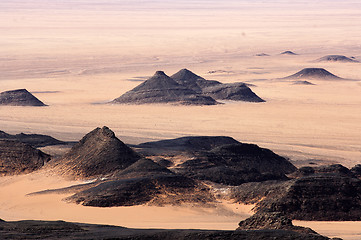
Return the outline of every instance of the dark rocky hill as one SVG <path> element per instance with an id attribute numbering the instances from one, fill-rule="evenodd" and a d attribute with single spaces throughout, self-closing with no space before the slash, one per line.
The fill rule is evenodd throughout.
<path id="1" fill-rule="evenodd" d="M 182 69 L 170 77 L 173 79 L 178 83 L 181 85 L 191 89 L 196 92 L 201 93 L 202 93 L 202 89 L 206 87 L 218 85 L 223 84 L 219 82 L 211 80 L 207 80 L 195 74 L 187 69 Z"/>
<path id="2" fill-rule="evenodd" d="M 285 51 L 280 54 L 282 55 L 299 55 L 291 51 Z"/>
<path id="3" fill-rule="evenodd" d="M 183 151 L 187 151 L 189 152 L 205 150 L 210 150 L 218 146 L 240 143 L 238 141 L 230 137 L 220 136 L 192 136 L 188 137 L 184 137 L 173 139 L 156 141 L 154 142 L 147 142 L 134 146 L 141 149 L 144 149 L 144 152 L 149 151 L 156 150 L 153 152 L 162 152 Z"/>
<path id="4" fill-rule="evenodd" d="M 298 171 L 291 175 L 294 179 L 282 182 L 278 181 L 263 183 L 248 183 L 244 185 L 238 186 L 233 189 L 233 197 L 238 201 L 252 203 L 257 203 L 256 208 L 257 213 L 263 214 L 267 214 L 271 212 L 276 212 L 290 219 L 325 221 L 361 221 L 361 180 L 355 176 L 354 172 L 340 165 L 330 165 L 332 166 L 310 167 L 300 168 Z"/>
<path id="5" fill-rule="evenodd" d="M 61 141 L 47 135 L 35 134 L 26 134 L 22 133 L 14 135 L 8 134 L 0 130 L 0 140 L 16 140 L 30 145 L 35 148 L 53 145 L 64 144 L 66 144 L 66 142 Z"/>
<path id="6" fill-rule="evenodd" d="M 308 81 L 296 81 L 292 83 L 295 85 L 316 85 Z"/>
<path id="7" fill-rule="evenodd" d="M 260 53 L 255 55 L 256 56 L 262 57 L 269 56 L 271 55 L 264 53 Z"/>
<path id="8" fill-rule="evenodd" d="M 42 167 L 50 160 L 50 156 L 46 154 L 41 151 L 34 148 L 29 145 L 17 141 L 9 140 L 0 140 L 0 176 L 21 174 L 28 173 L 35 171 Z"/>
<path id="9" fill-rule="evenodd" d="M 196 181 L 192 179 L 176 174 L 164 167 L 148 159 L 140 159 L 126 169 L 118 171 L 113 174 L 107 179 L 102 181 L 95 185 L 88 185 L 87 190 L 79 187 L 80 191 L 66 199 L 69 201 L 79 203 L 86 206 L 108 207 L 113 206 L 131 206 L 143 204 L 158 205 L 162 205 L 166 204 L 177 205 L 184 203 L 201 204 L 207 204 L 214 201 L 213 195 L 210 193 L 210 189 L 202 183 Z"/>
<path id="10" fill-rule="evenodd" d="M 244 231 L 240 230 L 234 231 L 196 230 L 191 230 L 145 229 L 134 229 L 117 226 L 89 224 L 65 222 L 63 221 L 40 221 L 28 220 L 26 221 L 11 221 L 13 222 L 0 221 L 0 239 L 7 239 L 17 240 L 30 239 L 42 239 L 46 240 L 61 239 L 77 239 L 81 240 L 88 239 L 100 240 L 107 239 L 130 240 L 211 240 L 209 239 L 222 240 L 226 239 L 229 240 L 267 240 L 271 239 L 276 240 L 328 240 L 329 238 L 316 234 L 302 233 L 286 230 L 250 230 Z"/>
<path id="11" fill-rule="evenodd" d="M 154 76 L 139 85 L 133 89 L 127 92 L 118 98 L 112 101 L 112 103 L 140 104 L 153 103 L 173 103 L 189 105 L 213 105 L 218 103 L 214 99 L 210 97 L 197 94 L 195 91 L 178 83 L 174 80 L 161 71 L 157 71 Z"/>
<path id="12" fill-rule="evenodd" d="M 230 83 L 228 84 L 221 84 L 203 88 L 203 94 L 211 97 L 218 100 L 232 100 L 237 101 L 258 102 L 266 102 L 258 96 L 244 83 Z"/>
<path id="13" fill-rule="evenodd" d="M 314 61 L 317 62 L 358 62 L 358 61 L 351 58 L 345 57 L 347 56 L 339 55 L 329 55 L 322 57 Z"/>
<path id="14" fill-rule="evenodd" d="M 24 106 L 46 106 L 46 105 L 29 92 L 25 89 L 17 89 L 19 90 L 14 90 L 2 92 L 0 94 L 0 105 Z"/>
<path id="15" fill-rule="evenodd" d="M 189 177 L 201 180 L 208 180 L 216 183 L 220 183 L 228 185 L 239 185 L 246 182 L 255 182 L 278 179 L 279 180 L 286 179 L 288 178 L 284 175 L 295 171 L 296 167 L 283 157 L 279 156 L 267 149 L 259 148 L 258 145 L 237 143 L 239 144 L 234 144 L 217 147 L 209 151 L 195 152 L 193 158 L 178 165 L 173 170 L 179 173 Z"/>
<path id="16" fill-rule="evenodd" d="M 262 181 L 274 179 L 287 179 L 285 175 L 297 170 L 292 164 L 284 158 L 277 155 L 268 149 L 264 149 L 252 144 L 243 144 L 229 137 L 184 137 L 182 138 L 145 143 L 135 146 L 143 154 L 147 156 L 155 156 L 166 159 L 169 161 L 178 160 L 173 162 L 171 169 L 177 173 L 194 179 L 205 180 L 231 185 L 238 185 L 245 182 L 256 181 Z M 177 161 L 183 159 L 181 163 Z"/>
<path id="17" fill-rule="evenodd" d="M 51 168 L 55 168 L 57 172 L 67 175 L 74 178 L 86 178 L 109 174 L 117 170 L 125 169 L 126 168 L 141 158 L 141 157 L 117 138 L 112 130 L 106 127 L 101 128 L 97 128 L 86 135 L 75 145 L 72 148 L 63 158 L 52 162 Z"/>
<path id="18" fill-rule="evenodd" d="M 303 79 L 307 79 L 326 80 L 338 80 L 343 79 L 339 77 L 322 68 L 306 68 L 294 74 L 284 78 L 282 79 L 296 79 L 294 80 Z"/>

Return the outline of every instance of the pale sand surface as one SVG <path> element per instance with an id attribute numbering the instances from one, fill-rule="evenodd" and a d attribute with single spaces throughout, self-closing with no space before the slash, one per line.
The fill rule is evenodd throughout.
<path id="1" fill-rule="evenodd" d="M 0 107 L 0 130 L 12 133 L 22 132 L 48 134 L 63 140 L 78 140 L 86 133 L 98 126 L 108 125 L 125 142 L 132 143 L 191 135 L 229 135 L 240 141 L 255 143 L 288 157 L 299 167 L 310 163 L 341 163 L 349 167 L 361 162 L 361 81 L 311 81 L 315 86 L 292 85 L 287 82 L 266 79 L 280 78 L 294 73 L 305 67 L 323 67 L 340 77 L 361 80 L 360 63 L 312 63 L 311 61 L 328 54 L 341 54 L 361 59 L 361 52 L 359 24 L 361 20 L 361 3 L 349 0 L 289 1 L 206 0 L 202 1 L 177 0 L 173 1 L 117 1 L 113 0 L 93 1 L 4 0 L 0 2 L 0 91 L 25 87 L 50 106 L 42 108 L 22 107 Z M 36 174 L 24 176 L 0 178 L 0 217 L 6 220 L 25 219 L 53 219 L 122 225 L 130 227 L 148 227 L 234 229 L 244 214 L 219 215 L 219 211 L 204 210 L 201 214 L 193 209 L 141 207 L 101 209 L 83 207 L 61 202 L 62 195 L 23 197 L 27 193 L 48 188 L 67 186 L 69 182 Z M 182 68 L 187 68 L 206 78 L 227 82 L 245 81 L 258 85 L 252 88 L 267 103 L 228 103 L 223 105 L 202 107 L 157 105 L 153 106 L 102 105 L 96 104 L 112 100 L 140 83 L 139 78 L 150 76 L 157 70 L 164 70 L 169 76 Z M 332 236 L 341 236 L 345 239 L 360 239 L 357 235 L 350 234 L 348 228 L 358 229 L 359 223 L 317 223 L 311 226 L 321 233 Z M 278 53 L 289 50 L 301 54 L 296 56 L 283 56 Z M 254 57 L 261 52 L 268 53 L 271 57 Z M 207 73 L 216 70 L 227 71 L 214 74 Z"/>
<path id="2" fill-rule="evenodd" d="M 86 207 L 79 205 L 64 202 L 62 199 L 70 195 L 58 194 L 34 195 L 26 196 L 26 194 L 41 190 L 64 187 L 79 183 L 66 181 L 59 177 L 55 176 L 50 176 L 42 172 L 25 175 L 0 178 L 0 215 L 3 220 L 21 220 L 25 219 L 46 220 L 61 220 L 77 222 L 100 224 L 108 224 L 136 228 L 201 229 L 221 229 L 234 230 L 240 220 L 247 218 L 251 213 L 252 205 L 233 204 L 225 202 L 219 202 L 216 208 L 211 208 L 187 205 L 183 206 L 170 206 L 160 207 L 150 206 L 116 207 L 108 208 Z"/>

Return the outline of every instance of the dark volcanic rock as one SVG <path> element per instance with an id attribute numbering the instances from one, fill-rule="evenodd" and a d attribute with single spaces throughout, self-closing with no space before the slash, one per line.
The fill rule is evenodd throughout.
<path id="1" fill-rule="evenodd" d="M 295 85 L 316 85 L 308 81 L 296 81 L 292 83 Z"/>
<path id="2" fill-rule="evenodd" d="M 173 79 L 178 83 L 199 93 L 201 93 L 203 88 L 216 85 L 220 85 L 221 83 L 217 81 L 209 80 L 207 80 L 195 74 L 187 69 L 182 69 L 170 77 Z"/>
<path id="3" fill-rule="evenodd" d="M 343 79 L 339 77 L 322 68 L 306 68 L 294 74 L 284 78 L 285 79 L 305 79 L 332 80 L 338 80 Z"/>
<path id="4" fill-rule="evenodd" d="M 189 177 L 202 180 L 206 180 L 229 185 L 239 185 L 246 182 L 253 182 L 288 178 L 284 175 L 295 171 L 297 168 L 284 158 L 267 149 L 260 148 L 256 145 L 239 143 L 237 144 L 226 145 L 214 148 L 210 151 L 198 152 L 194 153 L 194 158 L 176 166 L 175 171 Z"/>
<path id="5" fill-rule="evenodd" d="M 188 230 L 146 229 L 134 229 L 117 226 L 74 223 L 59 221 L 35 221 L 29 220 L 27 221 L 5 222 L 0 222 L 0 239 L 7 239 L 17 240 L 30 239 L 42 239 L 46 240 L 61 239 L 93 239 L 97 240 L 104 239 L 133 240 L 206 240 L 214 239 L 215 240 L 250 240 L 267 240 L 271 239 L 276 240 L 328 240 L 329 238 L 314 234 L 300 233 L 287 230 L 250 230 L 244 231 L 240 230 L 236 231 Z"/>
<path id="6" fill-rule="evenodd" d="M 356 177 L 361 178 L 361 164 L 358 164 L 354 166 L 351 170 L 351 171 Z"/>
<path id="7" fill-rule="evenodd" d="M 167 205 L 165 204 L 178 205 L 184 203 L 191 203 L 206 204 L 215 200 L 209 192 L 210 191 L 208 187 L 189 178 L 183 176 L 172 174 L 158 174 L 151 176 L 127 178 L 109 181 L 99 184 L 99 185 L 77 193 L 66 200 L 87 206 L 105 207 L 118 206 L 131 206 L 144 204 L 146 203 L 152 205 Z"/>
<path id="8" fill-rule="evenodd" d="M 361 221 L 361 180 L 355 177 L 351 171 L 340 165 L 330 165 L 332 166 L 310 169 L 301 169 L 304 176 L 298 176 L 299 178 L 292 180 L 287 183 L 288 187 L 279 192 L 269 196 L 264 200 L 258 203 L 257 211 L 264 212 L 280 212 L 284 215 L 292 219 L 306 220 L 331 221 Z"/>
<path id="9" fill-rule="evenodd" d="M 46 106 L 45 104 L 38 99 L 25 89 L 20 89 L 16 90 L 7 91 L 0 93 L 0 105 L 24 106 Z"/>
<path id="10" fill-rule="evenodd" d="M 299 55 L 291 51 L 285 51 L 280 54 L 282 55 Z"/>
<path id="11" fill-rule="evenodd" d="M 239 224 L 238 230 L 252 230 L 273 229 L 277 229 L 288 230 L 303 233 L 313 234 L 317 234 L 316 232 L 309 228 L 299 227 L 300 226 L 295 226 L 292 224 L 292 220 L 282 215 L 281 213 L 277 212 L 263 212 L 261 213 L 257 213 L 250 217 L 245 220 L 241 221 Z"/>
<path id="12" fill-rule="evenodd" d="M 41 147 L 52 145 L 65 144 L 65 142 L 56 139 L 50 136 L 38 134 L 26 134 L 22 133 L 14 135 L 11 135 L 6 133 L 2 131 L 0 131 L 0 140 L 17 140 L 23 143 L 29 144 L 30 145 L 36 148 Z"/>
<path id="13" fill-rule="evenodd" d="M 204 95 L 209 96 L 215 99 L 224 100 L 246 101 L 249 102 L 265 102 L 264 100 L 259 97 L 244 83 L 231 83 L 227 84 L 224 84 L 216 85 L 204 88 L 203 89 L 203 93 Z"/>
<path id="14" fill-rule="evenodd" d="M 263 181 L 273 179 L 287 179 L 285 175 L 296 170 L 294 166 L 284 158 L 277 155 L 268 149 L 264 149 L 252 144 L 243 144 L 230 137 L 185 137 L 175 139 L 144 143 L 136 146 L 142 154 L 149 156 L 155 156 L 167 159 L 172 162 L 172 158 L 179 159 L 184 159 L 183 162 L 171 168 L 176 172 L 189 177 L 201 180 L 209 180 L 218 183 L 233 185 L 238 185 L 245 182 L 254 181 Z"/>
<path id="15" fill-rule="evenodd" d="M 106 127 L 101 128 L 97 128 L 86 135 L 61 159 L 52 162 L 52 167 L 61 173 L 75 178 L 86 178 L 109 174 L 117 170 L 125 169 L 126 168 L 138 160 L 140 156 L 118 139 L 115 135 L 113 131 Z"/>
<path id="16" fill-rule="evenodd" d="M 9 175 L 28 173 L 32 172 L 44 166 L 44 164 L 50 160 L 50 156 L 26 144 L 17 141 L 9 140 L 0 140 L 0 176 Z"/>
<path id="17" fill-rule="evenodd" d="M 193 151 L 210 150 L 214 148 L 219 146 L 231 144 L 236 144 L 240 142 L 230 137 L 220 136 L 191 136 L 189 137 L 183 137 L 174 139 L 164 140 L 152 142 L 148 142 L 137 145 L 136 147 L 150 150 L 154 149 L 158 149 L 162 151 L 167 151 L 165 150 L 174 151 Z"/>
<path id="18" fill-rule="evenodd" d="M 189 105 L 213 105 L 217 103 L 213 98 L 197 94 L 195 91 L 178 83 L 174 80 L 161 71 L 157 71 L 154 76 L 139 85 L 133 89 L 127 92 L 118 98 L 112 101 L 112 103 L 144 104 L 149 103 L 175 103 Z"/>
<path id="19" fill-rule="evenodd" d="M 315 62 L 358 62 L 358 61 L 351 58 L 349 58 L 345 56 L 341 55 L 329 55 L 322 57 L 316 60 Z"/>

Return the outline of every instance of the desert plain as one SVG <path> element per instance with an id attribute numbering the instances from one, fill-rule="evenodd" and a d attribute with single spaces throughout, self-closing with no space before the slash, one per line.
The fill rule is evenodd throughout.
<path id="1" fill-rule="evenodd" d="M 128 144 L 187 136 L 230 136 L 241 142 L 256 144 L 288 158 L 296 167 L 339 163 L 349 168 L 361 162 L 361 62 L 315 62 L 322 56 L 333 54 L 345 55 L 361 61 L 361 2 L 348 0 L 344 1 L 262 1 L 236 0 L 216 1 L 211 0 L 195 1 L 188 0 L 162 1 L 131 1 L 115 0 L 89 1 L 6 0 L 0 2 L 0 91 L 25 88 L 49 106 L 43 107 L 0 106 L 0 130 L 13 134 L 20 132 L 46 134 L 65 141 L 76 141 L 96 127 L 107 126 L 113 130 L 119 139 Z M 104 208 L 86 207 L 61 201 L 63 195 L 26 196 L 29 193 L 54 188 L 65 187 L 77 183 L 41 171 L 26 175 L 0 177 L 0 218 L 7 220 L 38 219 L 107 224 L 143 228 L 188 228 L 234 230 L 239 221 L 251 215 L 252 206 L 220 202 L 218 207 L 201 209 L 190 206 L 174 207 L 155 207 L 145 206 Z M 139 105 L 106 104 L 161 70 L 170 75 L 185 67 L 208 80 L 216 80 L 224 83 L 243 82 L 250 84 L 252 90 L 267 102 L 258 103 L 227 101 L 215 106 L 190 106 L 161 104 Z M 316 222 L 294 221 L 297 225 L 308 226 L 323 235 L 348 239 L 361 239 L 361 222 Z M 331 81 L 316 79 L 308 80 L 315 85 L 298 85 L 282 78 L 297 72 L 304 68 L 323 68 L 344 79 Z M 43 147 L 43 151 L 57 156 L 68 150 L 57 147 Z M 297 55 L 280 54 L 288 49 Z M 263 52 L 270 56 L 256 56 Z"/>

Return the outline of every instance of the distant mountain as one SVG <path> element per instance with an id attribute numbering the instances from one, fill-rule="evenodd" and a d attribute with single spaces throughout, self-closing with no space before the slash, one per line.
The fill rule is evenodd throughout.
<path id="1" fill-rule="evenodd" d="M 267 56 L 271 56 L 269 54 L 261 53 L 254 55 L 257 56 L 261 56 L 259 57 Z"/>
<path id="2" fill-rule="evenodd" d="M 46 106 L 45 104 L 38 99 L 25 89 L 20 89 L 16 90 L 7 91 L 0 93 L 0 105 L 24 106 Z"/>
<path id="3" fill-rule="evenodd" d="M 243 83 L 223 84 L 217 81 L 207 80 L 195 74 L 187 69 L 182 69 L 170 77 L 160 70 L 152 77 L 133 89 L 127 92 L 118 98 L 112 101 L 112 103 L 134 104 L 157 103 L 170 103 L 190 105 L 211 105 L 218 104 L 217 99 L 222 100 L 230 100 L 256 102 L 265 102 L 255 94 L 247 85 Z"/>
<path id="4" fill-rule="evenodd" d="M 126 168 L 141 158 L 140 156 L 116 137 L 113 131 L 111 131 L 107 126 L 102 128 L 97 128 L 84 136 L 77 144 L 73 146 L 71 150 L 60 159 L 53 161 L 49 167 L 54 168 L 58 173 L 66 175 L 72 178 L 79 179 L 87 178 L 110 174 L 118 170 L 121 170 Z"/>
<path id="5" fill-rule="evenodd" d="M 314 61 L 317 62 L 358 62 L 358 61 L 351 58 L 345 57 L 347 56 L 339 55 L 329 55 L 322 57 Z"/>
<path id="6" fill-rule="evenodd" d="M 11 135 L 4 132 L 0 130 L 0 140 L 17 140 L 23 143 L 25 143 L 31 145 L 31 146 L 36 148 L 41 147 L 52 145 L 65 144 L 66 142 L 61 141 L 54 138 L 50 136 L 38 134 L 26 134 L 22 133 L 14 135 Z"/>
<path id="7" fill-rule="evenodd" d="M 162 71 L 157 71 L 154 76 L 139 85 L 133 89 L 127 92 L 118 98 L 112 101 L 112 103 L 140 104 L 153 103 L 174 103 L 188 105 L 214 105 L 218 103 L 214 99 L 210 97 L 197 94 L 197 92 L 178 83 L 173 79 L 168 76 Z"/>
<path id="8" fill-rule="evenodd" d="M 11 140 L 0 140 L 0 176 L 9 175 L 14 175 L 28 173 L 35 171 L 42 167 L 50 160 L 50 156 L 26 144 L 17 141 Z"/>
<path id="9" fill-rule="evenodd" d="M 265 102 L 264 100 L 259 97 L 244 83 L 231 83 L 227 84 L 220 84 L 204 88 L 203 89 L 203 94 L 211 97 L 218 100 L 232 100 L 237 101 L 258 102 Z"/>
<path id="10" fill-rule="evenodd" d="M 291 51 L 285 51 L 280 54 L 282 55 L 299 55 Z"/>
<path id="11" fill-rule="evenodd" d="M 343 79 L 339 77 L 322 68 L 306 68 L 294 74 L 284 78 L 282 79 L 296 79 L 294 80 L 302 79 L 306 79 L 325 80 L 339 80 Z"/>

